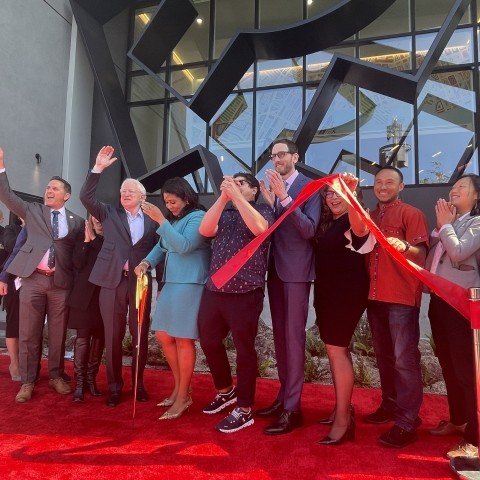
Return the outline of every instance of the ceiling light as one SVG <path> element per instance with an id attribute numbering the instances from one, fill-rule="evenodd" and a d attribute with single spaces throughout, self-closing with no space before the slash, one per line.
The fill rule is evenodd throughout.
<path id="1" fill-rule="evenodd" d="M 199 17 L 199 18 L 196 19 L 196 23 L 199 25 L 201 25 L 203 23 L 203 19 Z"/>

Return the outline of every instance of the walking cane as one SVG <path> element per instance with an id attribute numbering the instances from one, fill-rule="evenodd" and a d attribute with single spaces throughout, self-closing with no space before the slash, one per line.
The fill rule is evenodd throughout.
<path id="1" fill-rule="evenodd" d="M 480 374 L 480 288 L 471 288 L 469 289 L 470 313 L 471 326 L 473 330 L 473 337 L 474 359 L 475 366 L 474 370 L 475 378 L 477 417 L 480 438 L 480 390 L 479 386 Z M 450 465 L 452 469 L 461 479 L 476 480 L 480 480 L 480 459 L 478 457 L 456 457 L 450 460 Z"/>
<path id="2" fill-rule="evenodd" d="M 142 273 L 141 275 L 137 276 L 136 288 L 135 305 L 138 313 L 137 328 L 136 362 L 135 366 L 134 385 L 134 394 L 133 415 L 132 419 L 134 427 L 136 408 L 137 390 L 138 378 L 139 356 L 141 332 L 143 323 L 146 299 L 147 295 L 146 294 L 148 287 L 148 276 Z"/>

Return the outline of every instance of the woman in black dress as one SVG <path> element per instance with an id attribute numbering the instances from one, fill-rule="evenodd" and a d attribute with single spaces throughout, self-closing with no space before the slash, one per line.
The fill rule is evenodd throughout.
<path id="1" fill-rule="evenodd" d="M 103 394 L 97 389 L 96 378 L 102 358 L 104 346 L 104 329 L 98 301 L 100 288 L 88 281 L 91 272 L 103 243 L 103 233 L 101 223 L 90 215 L 85 223 L 85 241 L 75 249 L 74 264 L 77 271 L 75 282 L 67 303 L 70 308 L 68 328 L 77 329 L 77 335 L 74 346 L 74 368 L 76 383 L 73 400 L 74 402 L 84 402 L 84 391 L 88 390 L 92 396 L 99 396 Z"/>
<path id="2" fill-rule="evenodd" d="M 356 215 L 349 215 L 349 206 L 330 186 L 321 192 L 323 203 L 321 220 L 314 240 L 316 277 L 314 284 L 314 305 L 316 313 L 316 320 L 322 339 L 326 345 L 335 390 L 336 404 L 334 412 L 320 423 L 332 425 L 329 435 L 321 440 L 320 444 L 335 445 L 347 440 L 354 440 L 355 426 L 351 401 L 354 382 L 354 373 L 349 347 L 356 325 L 366 308 L 369 286 L 369 279 L 363 254 L 373 248 L 374 242 L 369 235 L 365 235 L 366 229 L 357 219 Z M 350 174 L 345 174 L 344 179 L 353 192 L 359 181 Z"/>

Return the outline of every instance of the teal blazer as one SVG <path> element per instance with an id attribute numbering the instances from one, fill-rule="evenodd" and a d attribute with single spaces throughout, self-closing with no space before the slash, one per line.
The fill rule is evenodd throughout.
<path id="1" fill-rule="evenodd" d="M 172 222 L 166 220 L 157 230 L 160 240 L 146 257 L 152 268 L 164 260 L 164 269 L 162 277 L 162 282 L 173 283 L 205 284 L 208 276 L 211 254 L 211 240 L 199 234 L 199 226 L 206 212 L 199 210 L 195 210 L 179 220 Z"/>

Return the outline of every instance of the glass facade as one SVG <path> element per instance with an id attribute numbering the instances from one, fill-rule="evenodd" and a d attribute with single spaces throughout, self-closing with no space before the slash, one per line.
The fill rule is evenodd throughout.
<path id="1" fill-rule="evenodd" d="M 225 175 L 247 170 L 260 177 L 268 165 L 267 152 L 272 141 L 280 137 L 291 137 L 298 127 L 332 57 L 337 52 L 405 73 L 416 74 L 455 0 L 397 0 L 383 15 L 352 37 L 326 51 L 283 60 L 259 60 L 249 68 L 234 90 L 208 124 L 131 61 L 128 75 L 128 99 L 135 128 L 149 169 L 153 169 L 199 144 L 205 146 L 218 157 Z M 476 141 L 478 124 L 476 107 L 479 101 L 479 0 L 472 1 L 413 106 L 349 84 L 341 86 L 305 155 L 304 162 L 325 175 L 349 170 L 359 176 L 362 186 L 372 185 L 374 165 L 389 163 L 393 151 L 394 164 L 403 170 L 406 185 L 448 183 L 454 172 L 479 173 Z M 310 18 L 335 5 L 334 0 L 192 0 L 199 14 L 158 75 L 188 100 L 203 82 L 207 74 L 235 34 L 242 29 L 273 28 Z M 158 2 L 138 2 L 137 8 L 132 10 L 130 46 L 155 12 Z"/>

